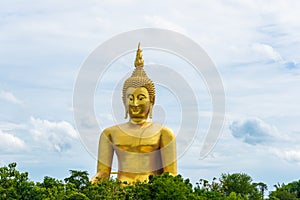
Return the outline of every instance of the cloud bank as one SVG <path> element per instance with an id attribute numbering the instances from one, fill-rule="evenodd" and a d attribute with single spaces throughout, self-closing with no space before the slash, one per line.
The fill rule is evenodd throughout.
<path id="1" fill-rule="evenodd" d="M 0 130 L 0 148 L 1 152 L 20 152 L 21 150 L 25 150 L 27 148 L 25 142 L 20 138 L 12 134 L 6 133 Z"/>
<path id="2" fill-rule="evenodd" d="M 51 122 L 47 120 L 43 120 L 38 118 L 31 117 L 30 120 L 30 125 L 33 127 L 29 130 L 32 135 L 33 139 L 43 145 L 50 150 L 58 152 L 64 152 L 70 149 L 71 149 L 73 141 L 78 139 L 78 135 L 77 133 L 71 124 L 65 121 L 57 122 Z"/>
<path id="3" fill-rule="evenodd" d="M 233 136 L 238 139 L 248 144 L 254 145 L 258 144 L 267 143 L 274 140 L 274 136 L 279 136 L 278 131 L 275 127 L 270 125 L 259 119 L 255 118 L 256 119 L 249 119 L 243 120 L 233 121 L 229 127 L 230 130 Z"/>
<path id="4" fill-rule="evenodd" d="M 23 101 L 22 101 L 15 97 L 15 95 L 13 93 L 5 91 L 0 91 L 0 99 L 6 101 L 10 103 L 17 104 L 23 104 Z"/>

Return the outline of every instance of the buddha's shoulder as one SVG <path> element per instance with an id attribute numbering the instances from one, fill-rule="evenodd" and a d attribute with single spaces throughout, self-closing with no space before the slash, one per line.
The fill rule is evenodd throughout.
<path id="1" fill-rule="evenodd" d="M 115 126 L 111 126 L 104 129 L 103 132 L 109 132 L 118 130 L 120 125 L 113 125 Z"/>
<path id="2" fill-rule="evenodd" d="M 161 134 L 164 135 L 174 137 L 174 134 L 171 128 L 168 127 L 160 124 L 154 123 L 151 125 L 156 128 L 154 129 L 159 129 Z"/>
<path id="3" fill-rule="evenodd" d="M 122 131 L 122 127 L 123 129 L 126 125 L 124 122 L 124 124 L 120 124 L 105 128 L 102 133 L 105 134 L 110 134 L 115 132 L 119 132 L 121 128 Z"/>
<path id="4" fill-rule="evenodd" d="M 162 133 L 162 137 L 168 138 L 172 140 L 176 137 L 175 136 L 172 130 L 173 129 L 167 128 L 169 127 L 164 127 L 162 130 L 161 135 Z"/>

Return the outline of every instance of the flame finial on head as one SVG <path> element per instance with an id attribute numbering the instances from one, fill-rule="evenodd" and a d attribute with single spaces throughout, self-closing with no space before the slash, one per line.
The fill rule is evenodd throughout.
<path id="1" fill-rule="evenodd" d="M 141 48 L 140 47 L 140 42 L 139 42 L 137 51 L 136 55 L 135 64 L 134 62 L 135 66 L 136 67 L 142 67 L 144 66 L 144 62 Z"/>

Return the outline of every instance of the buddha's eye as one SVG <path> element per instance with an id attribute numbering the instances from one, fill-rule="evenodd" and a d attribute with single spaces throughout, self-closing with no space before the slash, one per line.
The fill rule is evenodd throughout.
<path id="1" fill-rule="evenodd" d="M 130 100 L 128 101 L 133 101 L 133 95 L 128 95 L 128 97 L 126 97 Z"/>
<path id="2" fill-rule="evenodd" d="M 145 99 L 146 97 L 143 95 L 139 95 L 138 98 L 140 101 Z"/>

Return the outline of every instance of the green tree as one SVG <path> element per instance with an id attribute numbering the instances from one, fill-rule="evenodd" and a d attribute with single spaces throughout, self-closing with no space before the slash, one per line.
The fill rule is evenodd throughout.
<path id="1" fill-rule="evenodd" d="M 190 179 L 183 179 L 181 175 L 173 176 L 172 176 L 167 173 L 163 173 L 165 174 L 154 176 L 155 175 L 150 175 L 149 177 L 149 181 L 148 186 L 151 192 L 151 199 L 163 200 L 174 199 L 182 199 L 180 200 L 189 199 L 195 199 L 196 197 L 193 193 L 193 187 L 189 180 Z"/>
<path id="2" fill-rule="evenodd" d="M 73 191 L 71 192 L 67 195 L 66 195 L 64 199 L 69 200 L 89 200 L 89 198 L 84 194 L 80 192 L 76 191 Z"/>
<path id="3" fill-rule="evenodd" d="M 10 163 L 7 168 L 6 166 L 0 168 L 0 199 L 4 199 L 8 200 L 13 199 L 24 199 L 24 200 L 28 199 L 32 199 L 32 193 L 34 186 L 34 182 L 29 181 L 27 172 L 22 173 L 17 170 L 16 168 L 17 164 L 15 163 Z"/>
<path id="4" fill-rule="evenodd" d="M 271 192 L 269 196 L 271 200 L 278 200 L 276 199 L 285 200 L 289 200 L 300 199 L 300 179 L 299 181 L 295 181 L 287 184 L 288 185 L 282 184 L 278 184 L 273 186 L 277 189 L 276 190 Z"/>
<path id="5" fill-rule="evenodd" d="M 217 200 L 220 199 L 224 199 L 224 194 L 222 194 L 221 189 L 221 184 L 217 182 L 216 183 L 217 178 L 213 178 L 212 182 L 210 184 L 208 180 L 202 179 L 200 179 L 199 182 L 196 183 L 196 187 L 194 188 L 194 192 L 198 197 L 202 197 L 204 199 L 213 199 Z"/>
<path id="6" fill-rule="evenodd" d="M 285 190 L 281 189 L 275 191 L 273 191 L 270 193 L 269 198 L 271 200 L 297 200 L 297 199 L 296 195 Z"/>
<path id="7" fill-rule="evenodd" d="M 296 181 L 294 181 L 290 183 L 289 183 L 285 186 L 287 190 L 291 193 L 295 194 L 297 198 L 300 198 L 300 180 Z"/>
<path id="8" fill-rule="evenodd" d="M 65 187 L 64 183 L 60 180 L 55 179 L 48 176 L 45 176 L 43 182 L 41 183 L 36 183 L 35 189 L 36 197 L 35 199 L 44 199 L 46 198 L 50 200 L 63 199 L 65 195 Z"/>
<path id="9" fill-rule="evenodd" d="M 92 184 L 87 187 L 86 186 L 83 190 L 83 193 L 90 199 L 94 200 L 103 199 L 126 199 L 126 194 L 125 189 L 126 185 L 124 185 L 121 181 L 112 179 L 108 180 L 103 179 L 96 184 Z"/>
<path id="10" fill-rule="evenodd" d="M 266 184 L 262 182 L 258 182 L 260 183 L 253 183 L 254 186 L 257 187 L 260 192 L 261 198 L 262 199 L 264 199 L 264 196 L 265 192 L 268 188 Z"/>
<path id="11" fill-rule="evenodd" d="M 64 180 L 67 184 L 71 183 L 74 184 L 75 188 L 79 190 L 81 190 L 85 187 L 89 186 L 90 184 L 89 178 L 88 176 L 88 172 L 86 171 L 82 171 L 70 170 L 71 176 L 67 178 L 64 179 Z"/>
<path id="12" fill-rule="evenodd" d="M 150 187 L 149 187 L 148 183 L 144 182 L 137 181 L 134 185 L 128 184 L 130 185 L 126 185 L 126 187 L 124 187 L 125 195 L 125 199 L 138 199 L 149 200 L 153 199 L 150 197 L 152 196 Z"/>
<path id="13" fill-rule="evenodd" d="M 115 199 L 134 200 L 141 199 L 145 200 L 158 199 L 171 199 L 208 200 L 212 199 L 217 200 L 232 200 L 263 199 L 265 191 L 267 190 L 267 185 L 261 182 L 257 183 L 252 183 L 252 178 L 246 174 L 222 174 L 219 179 L 215 178 L 210 182 L 201 178 L 194 188 L 188 179 L 184 179 L 181 175 L 173 176 L 168 174 L 156 175 L 149 175 L 149 182 L 137 182 L 133 184 L 122 183 L 118 180 L 113 179 L 100 181 L 96 184 L 89 183 L 88 173 L 85 171 L 70 170 L 70 176 L 64 179 L 64 181 L 45 176 L 43 182 L 39 182 L 35 183 L 29 180 L 27 172 L 19 172 L 16 168 L 16 163 L 12 163 L 6 166 L 0 168 L 0 200 L 10 200 L 14 199 L 31 200 L 80 200 Z M 300 180 L 286 184 L 278 184 L 275 186 L 276 190 L 271 192 L 269 196 L 270 200 L 295 200 L 300 198 Z"/>
<path id="14" fill-rule="evenodd" d="M 239 194 L 243 197 L 246 197 L 250 199 L 257 200 L 261 199 L 261 195 L 259 195 L 259 192 L 254 183 L 252 183 L 252 178 L 246 174 L 242 173 L 236 173 L 232 174 L 222 174 L 220 180 L 220 181 L 222 185 L 221 189 L 227 197 L 228 196 L 229 196 L 231 192 L 235 192 L 238 196 Z"/>
<path id="15" fill-rule="evenodd" d="M 241 197 L 243 196 L 240 194 L 237 195 L 235 192 L 232 192 L 229 194 L 230 195 L 223 199 L 228 200 L 246 200 L 249 198 L 245 197 Z"/>

